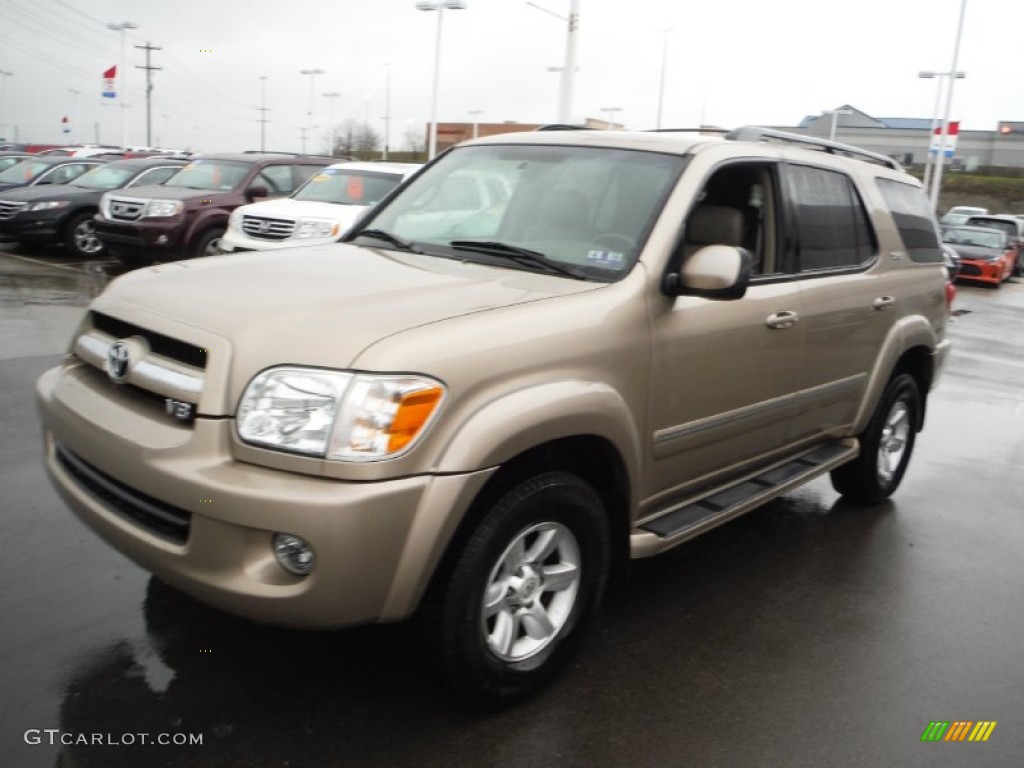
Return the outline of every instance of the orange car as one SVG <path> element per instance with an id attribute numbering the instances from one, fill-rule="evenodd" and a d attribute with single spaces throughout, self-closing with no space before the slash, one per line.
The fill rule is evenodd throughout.
<path id="1" fill-rule="evenodd" d="M 943 226 L 942 231 L 942 242 L 955 250 L 961 259 L 961 267 L 956 279 L 984 282 L 998 286 L 1012 275 L 1017 261 L 1017 248 L 1009 243 L 1006 234 L 998 230 L 971 226 Z"/>

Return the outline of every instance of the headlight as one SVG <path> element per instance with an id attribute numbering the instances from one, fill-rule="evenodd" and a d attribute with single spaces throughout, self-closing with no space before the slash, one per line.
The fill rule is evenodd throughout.
<path id="1" fill-rule="evenodd" d="M 326 237 L 338 235 L 339 225 L 328 219 L 299 219 L 295 233 L 295 237 L 299 238 L 314 237 Z"/>
<path id="2" fill-rule="evenodd" d="M 247 386 L 237 413 L 238 433 L 244 441 L 264 447 L 337 460 L 364 461 L 394 457 L 411 448 L 436 413 L 445 393 L 444 385 L 429 377 L 414 375 L 379 375 L 281 366 L 259 373 Z"/>
<path id="3" fill-rule="evenodd" d="M 155 200 L 149 200 L 145 207 L 142 216 L 145 217 L 167 217 L 179 214 L 183 211 L 184 206 L 182 201 L 153 199 Z"/>
<path id="4" fill-rule="evenodd" d="M 48 201 L 44 202 L 39 202 L 28 205 L 27 211 L 35 211 L 55 209 L 63 208 L 69 205 L 69 201 Z"/>
<path id="5" fill-rule="evenodd" d="M 237 231 L 242 231 L 241 226 L 242 214 L 240 208 L 236 208 L 229 216 L 228 224 L 228 228 Z"/>

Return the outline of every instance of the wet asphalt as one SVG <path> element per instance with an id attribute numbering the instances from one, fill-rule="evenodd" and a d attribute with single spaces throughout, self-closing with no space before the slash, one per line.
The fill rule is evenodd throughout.
<path id="1" fill-rule="evenodd" d="M 264 627 L 225 616 L 164 586 L 101 542 L 66 510 L 44 477 L 32 389 L 34 378 L 57 361 L 89 297 L 102 287 L 109 264 L 74 265 L 59 254 L 0 247 L 0 675 L 0 768 L 214 766 L 602 767 L 691 766 L 1024 766 L 1024 279 L 999 288 L 960 286 L 951 336 L 956 347 L 944 379 L 930 397 L 927 423 L 902 486 L 892 501 L 870 508 L 841 501 L 825 478 L 661 557 L 636 563 L 628 582 L 613 587 L 586 646 L 574 665 L 539 697 L 518 708 L 487 716 L 466 712 L 450 701 L 417 660 L 415 633 L 402 626 L 310 633 Z M 922 732 L 933 721 L 997 721 L 987 743 L 921 742 Z M 139 744 L 141 734 L 201 735 L 202 745 Z"/>

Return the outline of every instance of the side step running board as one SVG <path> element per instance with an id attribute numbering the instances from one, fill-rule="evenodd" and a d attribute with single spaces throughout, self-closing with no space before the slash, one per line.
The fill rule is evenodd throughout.
<path id="1" fill-rule="evenodd" d="M 820 446 L 798 456 L 741 478 L 731 484 L 713 489 L 704 495 L 668 509 L 661 514 L 640 524 L 631 534 L 631 557 L 637 558 L 655 555 L 747 512 L 856 457 L 860 447 L 856 439 L 849 438 Z"/>

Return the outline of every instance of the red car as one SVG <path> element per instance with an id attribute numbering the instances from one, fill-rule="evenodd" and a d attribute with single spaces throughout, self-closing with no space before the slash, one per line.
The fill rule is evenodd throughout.
<path id="1" fill-rule="evenodd" d="M 1017 249 L 1009 243 L 1005 233 L 994 229 L 969 226 L 943 226 L 942 231 L 942 242 L 955 250 L 962 261 L 957 278 L 961 280 L 979 281 L 991 284 L 997 287 L 1013 274 L 1017 258 Z"/>

